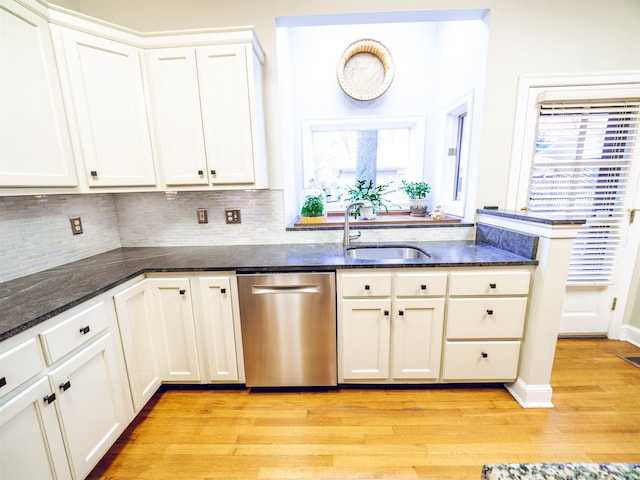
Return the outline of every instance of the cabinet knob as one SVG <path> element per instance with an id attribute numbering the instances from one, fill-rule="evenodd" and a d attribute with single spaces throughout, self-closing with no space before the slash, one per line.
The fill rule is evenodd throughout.
<path id="1" fill-rule="evenodd" d="M 71 386 L 70 381 L 66 381 L 66 382 L 59 384 L 59 388 L 63 391 L 64 391 L 68 390 Z"/>
<path id="2" fill-rule="evenodd" d="M 389 316 L 390 313 L 389 310 L 384 310 L 384 316 Z"/>
<path id="3" fill-rule="evenodd" d="M 481 354 L 482 358 L 486 358 L 488 357 L 488 353 L 486 352 L 482 352 Z"/>
<path id="4" fill-rule="evenodd" d="M 422 289 L 420 290 L 427 290 L 427 285 L 425 284 L 421 284 L 420 288 Z"/>
<path id="5" fill-rule="evenodd" d="M 0 378 L 0 388 L 6 385 L 7 383 L 6 377 L 2 376 L 4 377 Z"/>
<path id="6" fill-rule="evenodd" d="M 91 170 L 90 173 L 91 177 L 97 177 L 98 175 L 97 171 L 93 170 Z"/>
<path id="7" fill-rule="evenodd" d="M 404 315 L 404 311 L 403 310 L 399 310 L 398 314 L 399 316 L 403 316 Z"/>
<path id="8" fill-rule="evenodd" d="M 221 294 L 225 294 L 226 292 L 226 288 L 221 288 L 220 291 Z"/>
<path id="9" fill-rule="evenodd" d="M 198 170 L 198 175 L 200 176 L 204 175 L 204 174 L 203 170 Z"/>
<path id="10" fill-rule="evenodd" d="M 51 393 L 51 394 L 45 396 L 43 399 L 47 404 L 50 404 L 57 399 L 55 393 Z"/>
<path id="11" fill-rule="evenodd" d="M 213 170 L 210 171 L 211 175 L 215 175 L 214 176 L 216 175 L 216 170 L 211 169 Z"/>
<path id="12" fill-rule="evenodd" d="M 185 289 L 180 289 L 179 292 L 180 295 L 185 295 L 186 291 Z"/>
<path id="13" fill-rule="evenodd" d="M 366 284 L 364 286 L 365 291 L 366 290 L 370 290 L 370 285 Z"/>
<path id="14" fill-rule="evenodd" d="M 495 283 L 490 283 L 489 286 L 491 289 L 495 289 L 497 288 L 497 284 Z"/>
<path id="15" fill-rule="evenodd" d="M 487 315 L 493 315 L 494 312 L 493 309 L 487 309 L 486 311 Z"/>
<path id="16" fill-rule="evenodd" d="M 85 335 L 90 332 L 90 326 L 86 325 L 88 326 L 81 327 L 79 330 L 80 333 L 84 335 Z"/>

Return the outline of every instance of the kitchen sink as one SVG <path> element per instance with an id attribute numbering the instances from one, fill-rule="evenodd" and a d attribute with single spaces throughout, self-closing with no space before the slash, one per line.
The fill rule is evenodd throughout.
<path id="1" fill-rule="evenodd" d="M 398 261 L 413 260 L 426 260 L 432 256 L 426 251 L 418 247 L 407 245 L 359 245 L 347 247 L 346 252 L 347 257 L 357 260 L 381 261 L 388 260 Z"/>

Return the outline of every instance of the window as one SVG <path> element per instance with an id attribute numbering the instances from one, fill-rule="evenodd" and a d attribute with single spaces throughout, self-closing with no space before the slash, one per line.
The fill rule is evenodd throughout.
<path id="1" fill-rule="evenodd" d="M 531 212 L 573 214 L 586 217 L 587 221 L 574 241 L 569 271 L 568 283 L 578 285 L 602 285 L 612 282 L 614 274 L 614 259 L 621 241 L 620 229 L 626 220 L 626 204 L 633 157 L 638 145 L 640 114 L 640 100 L 555 101 L 541 102 L 539 106 L 535 151 L 532 168 L 528 208 Z"/>
<path id="2" fill-rule="evenodd" d="M 424 121 L 420 118 L 384 119 L 370 119 L 305 122 L 303 129 L 304 169 L 304 186 L 314 185 L 323 189 L 327 197 L 328 211 L 336 211 L 344 208 L 341 198 L 346 188 L 354 185 L 357 179 L 373 180 L 376 185 L 389 183 L 392 193 L 388 196 L 391 209 L 407 208 L 408 200 L 399 189 L 403 180 L 420 180 L 422 171 L 424 132 Z"/>

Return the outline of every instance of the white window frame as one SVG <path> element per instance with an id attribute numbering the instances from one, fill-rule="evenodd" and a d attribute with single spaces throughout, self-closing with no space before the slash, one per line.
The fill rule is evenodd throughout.
<path id="1" fill-rule="evenodd" d="M 406 128 L 410 129 L 410 155 L 414 160 L 407 169 L 407 178 L 422 179 L 424 170 L 424 162 L 425 117 L 421 116 L 409 116 L 405 117 L 378 117 L 307 120 L 302 122 L 303 180 L 303 186 L 308 186 L 313 178 L 309 173 L 313 171 L 312 133 L 320 131 L 359 130 Z M 394 188 L 400 189 L 400 185 L 394 184 Z M 394 198 L 392 203 L 397 203 Z"/>

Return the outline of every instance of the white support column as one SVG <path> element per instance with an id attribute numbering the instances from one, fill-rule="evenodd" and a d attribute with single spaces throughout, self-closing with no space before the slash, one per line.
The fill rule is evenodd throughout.
<path id="1" fill-rule="evenodd" d="M 527 319 L 524 332 L 517 378 L 515 382 L 506 384 L 507 389 L 522 406 L 528 408 L 552 408 L 552 390 L 550 382 L 560 321 L 561 317 L 573 239 L 584 221 L 549 221 L 543 222 L 529 215 L 497 216 L 492 214 L 480 213 L 477 222 L 538 236 L 539 241 L 536 259 L 540 262 L 534 271 Z"/>

